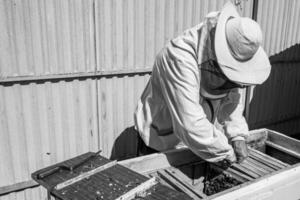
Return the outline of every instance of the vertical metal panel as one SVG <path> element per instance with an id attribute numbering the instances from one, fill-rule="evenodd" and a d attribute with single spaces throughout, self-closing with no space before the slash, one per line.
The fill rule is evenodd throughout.
<path id="1" fill-rule="evenodd" d="M 291 0 L 282 1 L 280 0 L 260 0 L 258 7 L 257 20 L 261 27 L 264 35 L 263 40 L 263 46 L 266 51 L 270 56 L 280 52 L 288 47 L 285 41 L 289 23 L 289 18 L 295 18 L 290 12 L 291 8 Z"/>
<path id="2" fill-rule="evenodd" d="M 134 125 L 133 118 L 133 114 L 138 100 L 149 79 L 149 75 L 144 75 L 142 76 L 128 76 L 120 78 L 119 77 L 105 78 L 98 80 L 98 91 L 99 99 L 98 97 L 99 107 L 99 133 L 100 131 L 99 141 L 100 147 L 103 151 L 103 155 L 108 157 L 111 155 L 111 151 L 115 141 L 125 129 Z M 134 142 L 129 140 L 126 145 L 131 146 L 130 142 Z"/>
<path id="3" fill-rule="evenodd" d="M 290 0 L 289 5 L 290 3 L 290 8 L 288 14 L 289 17 L 288 18 L 285 42 L 287 48 L 294 45 L 297 44 L 299 44 L 300 40 L 300 33 L 299 35 L 300 29 L 300 21 L 299 23 L 300 15 L 300 1 L 296 0 Z M 298 58 L 300 57 L 299 54 L 299 52 L 297 52 L 299 57 Z"/>
<path id="4" fill-rule="evenodd" d="M 33 76 L 38 75 L 93 71 L 95 70 L 95 54 L 93 14 L 93 0 L 80 0 L 72 1 L 50 0 L 0 0 L 0 78 L 4 78 L 8 76 L 24 76 L 28 75 Z"/>
<path id="5" fill-rule="evenodd" d="M 154 61 L 155 56 L 165 43 L 185 30 L 203 21 L 204 17 L 208 12 L 220 10 L 227 0 L 213 0 L 209 1 L 205 0 L 125 0 L 121 1 L 113 0 L 96 0 L 96 23 L 97 57 L 97 70 L 117 70 L 129 68 L 131 69 L 140 68 L 151 67 Z M 252 8 L 253 0 L 248 1 L 242 1 L 241 9 L 237 8 L 243 16 L 251 17 L 252 13 Z"/>
<path id="6" fill-rule="evenodd" d="M 300 115 L 300 108 L 299 104 L 300 100 L 300 84 L 299 80 L 300 74 L 299 63 L 280 63 L 276 64 L 273 64 L 271 75 L 269 79 L 263 85 L 259 86 L 255 89 L 254 96 L 253 100 L 251 104 L 250 117 L 250 124 L 253 128 L 264 127 L 286 119 L 290 119 Z M 280 125 L 275 126 L 280 129 Z M 275 127 L 273 124 L 272 127 Z M 297 132 L 296 130 L 293 132 Z M 281 132 L 285 133 L 284 131 Z"/>
<path id="7" fill-rule="evenodd" d="M 120 1 L 114 0 L 80 0 L 74 1 L 46 0 L 9 0 L 0 0 L 0 30 L 1 34 L 0 41 L 0 77 L 4 78 L 8 76 L 34 76 L 52 74 L 63 74 L 75 72 L 90 72 L 96 69 L 95 59 L 96 55 L 98 62 L 98 70 L 107 69 L 142 68 L 152 66 L 155 54 L 162 48 L 163 44 L 186 29 L 200 23 L 208 12 L 219 10 L 227 0 L 218 1 L 196 0 L 162 0 L 126 0 Z M 251 16 L 252 8 L 252 0 L 243 3 L 241 12 L 245 16 Z M 97 47 L 98 51 L 95 56 L 95 26 L 96 26 Z"/>
<path id="8" fill-rule="evenodd" d="M 97 71 L 105 71 L 142 68 L 152 66 L 155 54 L 159 51 L 166 42 L 186 29 L 201 22 L 206 14 L 211 11 L 219 10 L 227 0 L 121 0 L 76 0 L 72 1 L 50 0 L 0 0 L 0 79 L 9 76 L 35 76 L 51 74 L 61 74 L 79 72 L 93 72 L 96 68 L 95 58 L 97 58 Z M 103 155 L 110 156 L 112 148 L 116 140 L 126 128 L 133 125 L 133 113 L 137 102 L 149 78 L 149 75 L 102 78 L 98 80 L 69 81 L 5 85 L 0 85 L 0 162 L 6 165 L 0 165 L 0 186 L 12 184 L 17 182 L 29 180 L 31 172 L 37 169 L 90 150 L 103 149 Z M 10 194 L 2 197 L 0 199 L 45 199 L 45 194 L 38 189 L 29 189 L 25 191 Z M 243 16 L 252 16 L 252 0 L 243 3 L 241 12 Z M 133 141 L 129 140 L 127 144 L 129 147 Z"/>
<path id="9" fill-rule="evenodd" d="M 261 86 L 257 86 L 254 94 L 254 98 L 251 104 L 250 120 L 250 126 L 253 128 L 266 127 L 273 128 L 286 134 L 291 134 L 299 132 L 299 127 L 292 118 L 300 115 L 300 107 L 299 109 L 300 95 L 299 84 L 300 71 L 298 66 L 300 62 L 300 50 L 299 43 L 300 39 L 299 35 L 300 27 L 299 21 L 300 13 L 300 5 L 299 1 L 295 0 L 279 1 L 281 0 L 260 0 L 258 6 L 258 21 L 261 25 L 264 35 L 264 47 L 269 55 L 272 65 L 272 71 L 268 80 Z M 290 122 L 286 122 L 287 119 L 291 120 Z"/>
<path id="10" fill-rule="evenodd" d="M 52 83 L 48 82 L 41 84 L 32 83 L 27 85 L 0 86 L 0 139 L 0 160 L 1 166 L 0 177 L 0 186 L 12 184 L 19 182 L 30 180 L 30 174 L 34 171 L 41 168 L 87 151 L 98 149 L 98 134 L 97 117 L 96 84 L 96 80 L 89 80 L 81 81 L 75 80 L 71 82 L 62 82 Z"/>

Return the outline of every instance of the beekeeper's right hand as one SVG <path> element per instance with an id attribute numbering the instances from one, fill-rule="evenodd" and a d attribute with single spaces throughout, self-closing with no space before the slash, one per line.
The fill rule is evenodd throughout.
<path id="1" fill-rule="evenodd" d="M 245 140 L 236 140 L 232 142 L 232 144 L 236 157 L 236 159 L 238 163 L 242 163 L 249 155 L 247 146 Z"/>

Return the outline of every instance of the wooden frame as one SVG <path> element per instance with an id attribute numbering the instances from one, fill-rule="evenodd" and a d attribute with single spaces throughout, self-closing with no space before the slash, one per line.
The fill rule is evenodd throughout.
<path id="1" fill-rule="evenodd" d="M 265 152 L 268 147 L 270 152 L 275 151 L 279 151 L 284 155 L 289 156 L 294 158 L 294 162 L 290 166 L 262 177 L 249 181 L 235 187 L 205 198 L 206 199 L 216 199 L 220 200 L 239 199 L 283 199 L 284 197 L 290 199 L 300 199 L 300 193 L 299 187 L 300 183 L 300 141 L 294 139 L 274 131 L 266 129 L 260 129 L 249 132 L 251 133 L 247 141 L 249 145 L 261 150 Z M 178 150 L 174 150 L 162 153 L 158 153 L 136 158 L 131 159 L 119 162 L 119 163 L 136 171 L 145 174 L 167 168 L 172 166 L 178 167 L 191 164 L 192 163 L 203 163 L 204 161 L 199 158 L 187 149 L 180 149 Z M 284 159 L 278 154 L 279 155 L 277 159 Z"/>

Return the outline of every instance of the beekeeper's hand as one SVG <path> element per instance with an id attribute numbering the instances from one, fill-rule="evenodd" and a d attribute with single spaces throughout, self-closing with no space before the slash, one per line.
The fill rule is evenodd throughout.
<path id="1" fill-rule="evenodd" d="M 248 149 L 246 144 L 245 140 L 236 140 L 231 142 L 233 143 L 232 144 L 236 157 L 238 163 L 242 163 L 249 155 Z"/>
<path id="2" fill-rule="evenodd" d="M 215 164 L 223 169 L 227 169 L 229 167 L 233 164 L 237 162 L 237 159 L 235 153 L 233 153 L 226 158 L 225 159 L 215 163 Z"/>

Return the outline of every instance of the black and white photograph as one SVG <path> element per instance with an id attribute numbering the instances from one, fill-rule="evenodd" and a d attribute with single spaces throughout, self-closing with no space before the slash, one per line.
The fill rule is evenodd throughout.
<path id="1" fill-rule="evenodd" d="M 0 200 L 300 200 L 300 0 L 0 0 Z"/>

